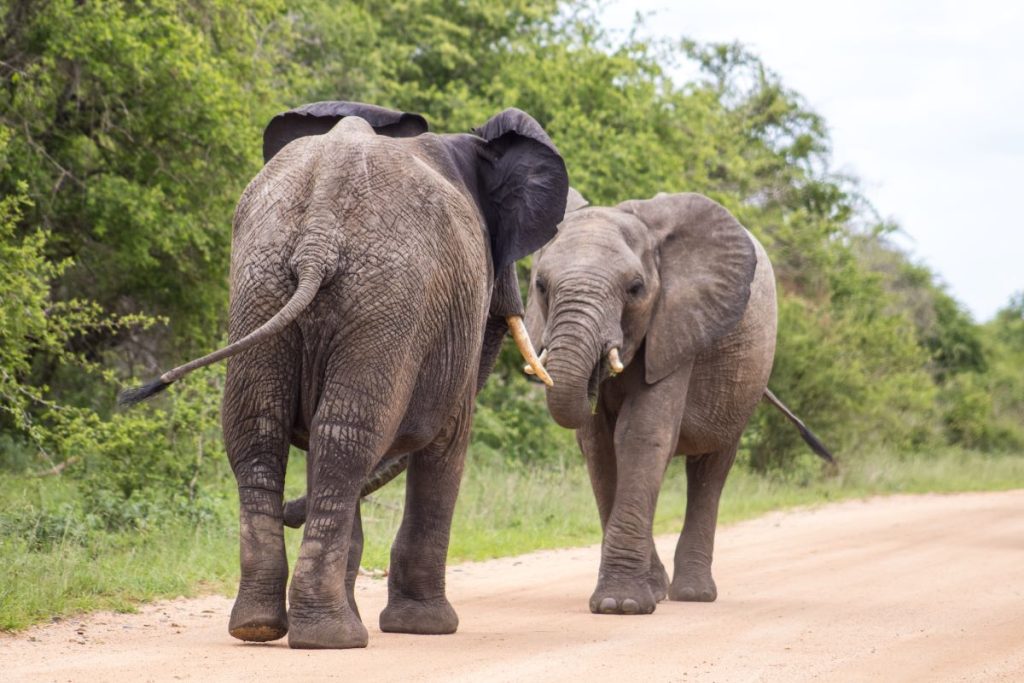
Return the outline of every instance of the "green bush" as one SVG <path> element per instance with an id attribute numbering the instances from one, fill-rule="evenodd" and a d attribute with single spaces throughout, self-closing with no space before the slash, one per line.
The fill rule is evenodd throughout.
<path id="1" fill-rule="evenodd" d="M 38 470 L 40 474 L 65 474 L 79 481 L 84 503 L 81 512 L 93 521 L 85 525 L 112 528 L 138 527 L 176 509 L 203 515 L 202 492 L 210 473 L 225 469 L 217 418 L 224 368 L 212 368 L 173 392 L 164 410 L 140 410 L 110 415 L 107 411 L 118 386 L 113 372 L 79 343 L 96 332 L 111 334 L 152 326 L 155 321 L 144 316 L 106 316 L 95 302 L 74 298 L 56 301 L 51 298 L 51 284 L 71 266 L 69 261 L 54 262 L 46 256 L 52 235 L 40 229 L 19 238 L 16 227 L 30 203 L 23 191 L 0 200 L 0 305 L 0 448 L 0 463 L 9 471 Z M 41 363 L 74 370 L 92 390 L 90 400 L 73 403 L 36 380 L 35 370 Z M 43 529 L 42 538 L 50 538 L 53 525 L 43 510 L 32 528 Z M 6 158 L 7 133 L 0 134 L 0 159 Z"/>
<path id="2" fill-rule="evenodd" d="M 286 11 L 279 0 L 238 3 L 210 0 L 182 3 L 170 0 L 144 2 L 54 0 L 50 2 L 0 1 L 0 13 L 4 18 L 4 60 L 0 68 L 0 126 L 12 131 L 6 164 L 0 165 L 0 194 L 10 193 L 22 183 L 32 203 L 26 222 L 49 233 L 47 255 L 62 263 L 69 258 L 75 262 L 55 275 L 58 298 L 77 296 L 97 302 L 104 310 L 173 316 L 177 345 L 190 348 L 219 339 L 232 208 L 246 182 L 259 167 L 259 132 L 264 121 L 284 103 L 276 99 L 274 64 L 261 50 L 265 30 Z M 108 333 L 97 339 L 107 345 L 121 337 Z"/>
<path id="3" fill-rule="evenodd" d="M 954 375 L 942 387 L 943 423 L 950 443 L 957 444 L 965 448 L 985 451 L 1012 450 L 1024 447 L 1024 442 L 1020 438 L 1019 431 L 1000 424 L 995 415 L 995 402 L 985 377 L 974 373 Z"/>
<path id="4" fill-rule="evenodd" d="M 872 298 L 885 296 L 868 282 L 864 282 L 865 297 L 833 302 L 832 307 L 817 307 L 797 297 L 783 296 L 779 303 L 779 328 L 776 358 L 769 386 L 843 460 L 885 445 L 895 450 L 915 451 L 936 441 L 934 410 L 935 388 L 925 369 L 928 355 L 917 343 L 910 323 L 901 315 L 882 315 L 871 303 Z M 774 409 L 763 406 L 755 416 L 748 441 L 750 467 L 761 472 L 789 469 L 807 449 L 793 426 Z"/>
<path id="5" fill-rule="evenodd" d="M 68 469 L 68 475 L 79 482 L 86 514 L 95 516 L 108 530 L 160 523 L 161 517 L 184 514 L 198 520 L 210 516 L 216 502 L 208 499 L 207 492 L 220 490 L 219 482 L 231 476 L 219 431 L 219 403 L 223 388 L 224 366 L 218 365 L 197 372 L 181 385 L 173 387 L 159 408 L 136 408 L 82 425 L 62 445 L 62 452 L 80 454 L 82 458 Z"/>

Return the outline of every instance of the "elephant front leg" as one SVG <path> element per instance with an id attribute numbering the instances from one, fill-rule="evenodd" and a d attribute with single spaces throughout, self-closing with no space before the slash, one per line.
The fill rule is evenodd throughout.
<path id="1" fill-rule="evenodd" d="M 687 376 L 668 377 L 657 385 L 639 388 L 624 401 L 616 422 L 614 438 L 616 473 L 614 500 L 605 528 L 598 584 L 590 599 L 591 612 L 605 614 L 646 614 L 654 611 L 657 601 L 664 597 L 667 576 L 654 548 L 652 529 L 655 508 L 666 468 L 676 446 L 681 414 L 685 399 Z"/>
<path id="2" fill-rule="evenodd" d="M 447 599 L 445 587 L 445 570 L 452 518 L 462 474 L 472 412 L 472 396 L 459 414 L 434 443 L 410 457 L 406 487 L 406 505 L 402 524 L 392 548 L 388 585 L 389 593 L 387 606 L 380 615 L 379 624 L 382 631 L 433 635 L 454 633 L 458 625 L 458 616 Z"/>
<path id="3" fill-rule="evenodd" d="M 712 557 L 720 497 L 729 471 L 735 459 L 738 443 L 723 451 L 687 459 L 687 503 L 684 524 L 675 553 L 675 567 L 673 579 L 669 589 L 669 599 L 676 601 L 688 601 L 711 602 L 717 598 L 717 588 L 711 573 Z"/>
<path id="4" fill-rule="evenodd" d="M 584 455 L 602 527 L 602 536 L 606 531 L 614 503 L 617 480 L 617 469 L 614 444 L 615 416 L 602 408 L 586 422 L 582 428 L 577 431 L 577 442 Z M 656 603 L 666 598 L 669 581 L 669 577 L 652 543 L 647 580 Z"/>
<path id="5" fill-rule="evenodd" d="M 591 612 L 605 614 L 647 614 L 653 612 L 658 601 L 663 595 L 667 577 L 655 553 L 651 530 L 658 492 L 664 470 L 660 463 L 670 457 L 659 450 L 652 449 L 642 456 L 636 452 L 621 457 L 636 458 L 629 468 L 620 468 L 616 497 L 604 536 L 598 582 L 589 602 Z"/>
<path id="6" fill-rule="evenodd" d="M 598 412 L 589 418 L 577 432 L 577 442 L 584 456 L 601 523 L 602 533 L 606 529 L 614 502 L 617 479 L 617 471 L 615 459 L 614 438 L 615 417 L 602 408 Z"/>

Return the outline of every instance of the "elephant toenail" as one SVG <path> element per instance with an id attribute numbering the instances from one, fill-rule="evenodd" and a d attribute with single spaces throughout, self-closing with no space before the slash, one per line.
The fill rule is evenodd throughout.
<path id="1" fill-rule="evenodd" d="M 688 587 L 682 589 L 680 593 L 680 598 L 685 601 L 692 601 L 696 599 L 696 591 L 692 588 Z"/>
<path id="2" fill-rule="evenodd" d="M 625 599 L 622 603 L 622 612 L 626 614 L 636 614 L 640 611 L 639 605 L 637 601 L 633 599 Z"/>
<path id="3" fill-rule="evenodd" d="M 601 602 L 599 607 L 599 611 L 603 613 L 613 613 L 617 611 L 617 602 L 614 598 L 606 597 Z"/>

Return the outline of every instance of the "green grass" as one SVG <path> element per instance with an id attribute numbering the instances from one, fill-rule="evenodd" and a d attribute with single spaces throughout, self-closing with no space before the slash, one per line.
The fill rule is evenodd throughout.
<path id="1" fill-rule="evenodd" d="M 76 518 L 75 485 L 65 479 L 7 476 L 0 485 L 0 520 L 0 629 L 13 630 L 61 616 L 100 609 L 130 610 L 140 601 L 211 592 L 232 593 L 237 579 L 237 515 L 231 482 L 225 481 L 213 495 L 213 517 L 203 523 L 180 521 L 153 528 L 118 533 L 85 529 Z M 449 561 L 478 560 L 549 548 L 597 543 L 601 540 L 597 516 L 585 469 L 575 455 L 560 466 L 530 467 L 471 461 L 465 474 L 453 528 Z M 735 468 L 725 489 L 720 520 L 726 524 L 774 510 L 879 494 L 1000 490 L 1024 487 L 1024 457 L 949 451 L 925 457 L 896 458 L 872 457 L 848 463 L 837 476 L 826 478 L 813 474 L 814 466 L 808 462 L 804 475 L 783 480 L 759 477 L 742 468 Z M 374 495 L 363 507 L 366 542 L 363 565 L 369 568 L 386 568 L 390 544 L 401 518 L 403 487 L 400 480 Z M 655 520 L 656 533 L 678 532 L 685 505 L 685 472 L 678 458 L 667 472 Z M 303 489 L 304 459 L 295 457 L 289 473 L 289 496 Z M 294 559 L 302 533 L 289 530 L 286 536 L 290 557 Z"/>

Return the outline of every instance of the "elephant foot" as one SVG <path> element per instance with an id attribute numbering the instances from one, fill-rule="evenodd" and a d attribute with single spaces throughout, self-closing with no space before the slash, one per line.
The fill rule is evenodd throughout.
<path id="1" fill-rule="evenodd" d="M 643 579 L 619 580 L 601 579 L 590 599 L 589 605 L 592 613 L 599 614 L 623 614 L 628 615 L 653 613 L 657 603 L 656 595 L 652 588 L 650 578 L 645 576 Z"/>
<path id="2" fill-rule="evenodd" d="M 268 642 L 282 638 L 288 633 L 289 627 L 283 594 L 279 600 L 255 600 L 240 591 L 232 610 L 229 622 L 229 632 L 231 636 L 246 642 Z"/>
<path id="3" fill-rule="evenodd" d="M 709 571 L 675 576 L 669 588 L 668 593 L 669 599 L 673 601 L 706 602 L 714 602 L 717 597 L 717 587 Z"/>
<path id="4" fill-rule="evenodd" d="M 294 649 L 346 649 L 367 647 L 369 633 L 355 612 L 351 609 L 348 596 L 344 593 L 338 594 L 316 578 L 311 581 L 308 573 L 297 570 L 290 586 L 288 615 L 289 621 L 288 646 Z"/>
<path id="5" fill-rule="evenodd" d="M 294 606 L 290 614 L 291 620 L 288 642 L 289 647 L 295 649 L 341 649 L 364 648 L 368 643 L 368 632 L 360 620 L 347 611 L 314 617 L 305 617 L 297 615 Z"/>
<path id="6" fill-rule="evenodd" d="M 389 597 L 388 605 L 380 614 L 379 623 L 381 630 L 385 632 L 430 635 L 441 635 L 454 633 L 457 629 L 459 620 L 455 611 L 446 598 L 422 601 L 401 597 Z"/>
<path id="7" fill-rule="evenodd" d="M 647 575 L 647 583 L 650 587 L 650 592 L 654 594 L 654 602 L 659 602 L 665 599 L 669 594 L 669 572 L 665 570 L 665 566 L 655 553 L 651 553 L 650 564 L 650 571 Z"/>

